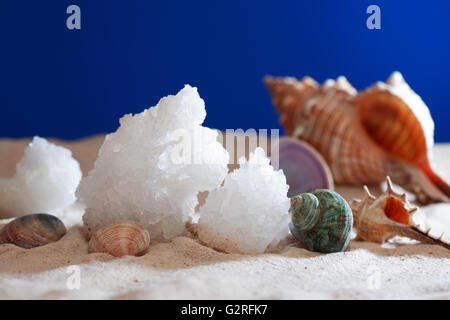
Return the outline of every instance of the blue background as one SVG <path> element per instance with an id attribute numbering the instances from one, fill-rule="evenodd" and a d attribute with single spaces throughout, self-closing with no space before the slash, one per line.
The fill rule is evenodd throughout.
<path id="1" fill-rule="evenodd" d="M 0 6 L 0 105 L 1 111 L 0 136 L 17 137 L 36 135 L 73 139 L 100 132 L 111 132 L 117 128 L 119 117 L 127 113 L 135 113 L 156 104 L 161 97 L 178 92 L 186 82 L 197 87 L 207 106 L 206 125 L 217 128 L 279 128 L 278 119 L 262 81 L 263 75 L 296 76 L 310 75 L 320 82 L 344 74 L 357 89 L 362 89 L 378 80 L 385 80 L 394 69 L 401 71 L 411 86 L 429 106 L 436 125 L 436 141 L 450 141 L 450 82 L 450 0 L 421 1 L 316 1 L 169 1 L 129 1 L 72 0 L 38 1 L 2 0 Z M 75 3 L 81 7 L 81 30 L 67 30 L 66 25 L 66 7 Z M 367 30 L 366 25 L 366 9 L 371 3 L 381 6 L 381 30 Z"/>

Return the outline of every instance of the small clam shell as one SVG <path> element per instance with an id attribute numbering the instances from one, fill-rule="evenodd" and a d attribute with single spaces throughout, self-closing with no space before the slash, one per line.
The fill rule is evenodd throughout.
<path id="1" fill-rule="evenodd" d="M 95 233 L 90 240 L 88 249 L 89 253 L 100 252 L 107 253 L 115 257 L 119 257 L 127 255 L 138 256 L 144 254 L 148 249 L 150 242 L 150 236 L 147 230 L 143 228 L 140 224 L 133 222 L 124 222 L 112 225 Z"/>
<path id="2" fill-rule="evenodd" d="M 292 221 L 289 226 L 292 234 L 311 251 L 327 253 L 344 251 L 347 247 L 349 243 L 353 220 L 352 210 L 346 201 L 337 193 L 333 191 L 324 189 L 319 189 L 309 193 L 304 193 L 291 198 L 291 206 L 290 211 Z"/>
<path id="3" fill-rule="evenodd" d="M 66 229 L 62 221 L 54 216 L 46 214 L 31 214 L 16 219 L 4 226 L 0 233 L 0 243 L 10 243 L 27 249 L 45 245 L 52 242 L 56 242 L 66 234 Z"/>

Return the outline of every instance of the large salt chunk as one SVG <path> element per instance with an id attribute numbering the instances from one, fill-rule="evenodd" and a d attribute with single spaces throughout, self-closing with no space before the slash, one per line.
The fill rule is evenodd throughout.
<path id="1" fill-rule="evenodd" d="M 282 170 L 275 171 L 269 163 L 269 159 L 264 155 L 264 150 L 258 147 L 250 156 L 247 162 L 243 156 L 239 161 L 241 167 L 233 171 L 226 177 L 223 185 L 209 194 L 204 205 L 200 209 L 200 217 L 198 227 L 199 238 L 210 246 L 227 252 L 248 253 L 261 253 L 270 245 L 276 245 L 282 238 L 288 234 L 289 210 L 290 202 L 287 196 L 288 186 Z"/>
<path id="2" fill-rule="evenodd" d="M 0 178 L 0 218 L 3 218 L 33 213 L 50 213 L 60 217 L 67 208 L 76 201 L 75 192 L 82 176 L 79 164 L 72 156 L 71 151 L 63 147 L 55 145 L 42 138 L 35 137 L 27 147 L 24 152 L 24 156 L 17 165 L 15 176 L 11 178 Z"/>
<path id="3" fill-rule="evenodd" d="M 86 207 L 86 212 L 83 219 L 88 231 L 92 232 L 116 222 L 127 220 L 136 221 L 147 228 L 152 240 L 168 240 L 182 233 L 185 228 L 185 222 L 191 217 L 198 202 L 197 197 L 198 192 L 212 190 L 222 182 L 227 173 L 228 153 L 217 140 L 217 131 L 201 126 L 206 116 L 205 106 L 196 89 L 186 85 L 176 96 L 170 95 L 160 100 L 158 105 L 135 115 L 126 115 L 120 119 L 120 126 L 117 131 L 107 136 L 101 148 L 93 170 L 81 182 L 77 194 Z"/>

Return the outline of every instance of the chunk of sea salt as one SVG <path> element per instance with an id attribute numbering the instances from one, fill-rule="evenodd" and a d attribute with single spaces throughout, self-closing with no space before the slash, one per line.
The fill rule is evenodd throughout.
<path id="1" fill-rule="evenodd" d="M 71 151 L 65 148 L 49 142 L 45 138 L 35 137 L 25 150 L 23 157 L 17 165 L 15 175 L 11 178 L 0 178 L 0 218 L 4 218 L 8 217 L 34 213 L 49 213 L 57 216 L 61 218 L 64 210 L 74 203 L 76 199 L 75 194 L 76 189 L 81 179 L 82 175 L 79 164 L 72 156 Z"/>
<path id="2" fill-rule="evenodd" d="M 275 171 L 269 163 L 270 160 L 266 157 L 263 149 L 258 147 L 250 156 L 247 162 L 243 156 L 239 161 L 241 167 L 227 175 L 223 185 L 209 194 L 204 205 L 200 209 L 200 215 L 198 233 L 201 240 L 210 246 L 228 252 L 251 253 L 261 253 L 270 245 L 275 245 L 288 234 L 289 212 L 290 202 L 287 196 L 288 186 L 282 170 Z"/>
<path id="3" fill-rule="evenodd" d="M 185 228 L 185 222 L 190 219 L 198 202 L 197 197 L 198 192 L 212 190 L 220 184 L 227 173 L 228 153 L 217 140 L 217 131 L 202 126 L 206 114 L 204 101 L 200 97 L 196 88 L 186 85 L 176 96 L 171 95 L 161 99 L 158 105 L 135 115 L 128 114 L 120 119 L 120 126 L 117 131 L 107 136 L 101 148 L 93 170 L 81 182 L 77 194 L 86 207 L 86 212 L 83 218 L 85 224 L 91 232 L 120 221 L 131 220 L 139 223 L 148 229 L 152 240 L 168 240 L 182 233 Z"/>

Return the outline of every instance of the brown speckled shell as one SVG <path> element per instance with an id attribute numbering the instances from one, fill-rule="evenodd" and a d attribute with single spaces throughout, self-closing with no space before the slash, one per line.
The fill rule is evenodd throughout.
<path id="1" fill-rule="evenodd" d="M 330 79 L 321 86 L 311 78 L 306 77 L 301 80 L 293 78 L 278 78 L 266 77 L 264 81 L 272 97 L 272 101 L 280 115 L 280 121 L 286 130 L 286 134 L 307 142 L 322 154 L 329 165 L 336 183 L 369 184 L 382 182 L 386 175 L 391 176 L 395 183 L 416 194 L 421 203 L 440 202 L 450 202 L 450 186 L 432 170 L 428 160 L 427 149 L 423 128 L 405 100 L 389 91 L 395 86 L 391 77 L 383 86 L 375 85 L 358 94 L 357 92 L 344 77 L 340 77 L 335 81 Z M 397 80 L 404 81 L 397 72 Z"/>
<path id="2" fill-rule="evenodd" d="M 358 129 L 354 124 L 351 104 L 356 94 L 356 90 L 343 78 L 338 79 L 333 86 L 321 86 L 311 78 L 306 77 L 299 81 L 291 78 L 285 79 L 277 79 L 267 78 L 265 81 L 273 98 L 273 102 L 280 114 L 280 122 L 285 127 L 287 135 L 296 137 L 309 143 L 317 149 L 326 159 L 331 169 L 336 183 L 370 183 L 376 181 L 381 181 L 384 177 L 383 161 L 385 161 L 385 156 L 376 149 L 367 147 L 367 141 L 357 133 Z"/>
<path id="3" fill-rule="evenodd" d="M 101 252 L 109 254 L 116 257 L 126 256 L 124 255 L 138 256 L 144 254 L 148 249 L 150 242 L 150 236 L 147 230 L 143 228 L 140 224 L 133 222 L 122 222 L 108 227 L 97 232 L 91 237 L 88 249 L 89 253 Z"/>
<path id="4" fill-rule="evenodd" d="M 66 234 L 66 229 L 62 221 L 52 215 L 44 214 L 33 214 L 29 215 L 23 216 L 12 221 L 5 225 L 0 232 L 0 243 L 10 243 L 27 249 L 45 245 L 49 243 L 57 241 Z"/>

